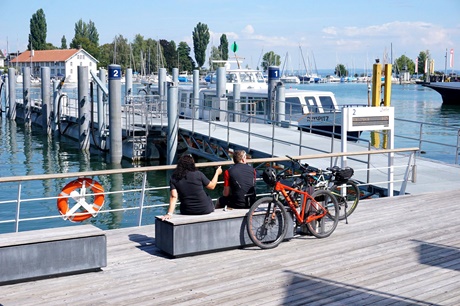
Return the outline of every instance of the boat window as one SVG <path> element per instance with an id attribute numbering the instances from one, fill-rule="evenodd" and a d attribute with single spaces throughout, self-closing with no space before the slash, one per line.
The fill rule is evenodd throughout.
<path id="1" fill-rule="evenodd" d="M 234 73 L 230 73 L 226 75 L 227 81 L 229 83 L 237 83 L 237 75 Z"/>
<path id="2" fill-rule="evenodd" d="M 311 112 L 315 113 L 320 111 L 316 102 L 315 101 L 315 97 L 313 96 L 306 96 L 308 97 L 304 97 L 306 104 Z M 309 112 L 305 112 L 303 113 L 307 113 Z"/>
<path id="3" fill-rule="evenodd" d="M 244 73 L 240 73 L 241 84 L 242 83 L 252 82 L 251 81 L 251 79 L 250 74 Z"/>
<path id="4" fill-rule="evenodd" d="M 261 72 L 257 72 L 255 73 L 256 77 L 258 83 L 265 83 L 265 81 L 262 73 Z"/>
<path id="5" fill-rule="evenodd" d="M 331 97 L 329 96 L 321 96 L 319 97 L 320 101 L 323 111 L 330 111 L 335 109 L 335 106 L 333 101 Z"/>
<path id="6" fill-rule="evenodd" d="M 287 97 L 286 100 L 285 113 L 288 114 L 301 114 L 302 112 L 302 108 L 301 103 L 299 97 Z"/>

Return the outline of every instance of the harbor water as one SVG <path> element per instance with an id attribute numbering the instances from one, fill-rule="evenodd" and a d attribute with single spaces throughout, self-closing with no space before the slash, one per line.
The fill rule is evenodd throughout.
<path id="1" fill-rule="evenodd" d="M 48 136 L 43 134 L 41 130 L 25 127 L 24 124 L 8 120 L 3 112 L 0 121 L 0 176 L 4 177 L 42 174 L 63 173 L 110 169 L 113 165 L 106 163 L 106 154 L 95 150 L 87 153 L 80 151 L 77 142 L 63 136 Z M 423 127 L 423 137 L 434 142 L 457 145 L 458 133 L 460 126 L 460 106 L 446 106 L 442 104 L 441 96 L 433 90 L 416 84 L 400 85 L 395 83 L 392 87 L 391 105 L 395 108 L 395 118 L 409 121 L 395 121 L 395 134 L 406 138 L 395 138 L 395 148 L 419 147 L 418 141 L 407 138 L 419 138 L 421 124 L 411 123 L 412 120 L 434 124 Z M 351 104 L 368 105 L 371 96 L 366 83 L 321 83 L 317 84 L 286 85 L 286 87 L 333 91 L 339 104 Z M 137 224 L 136 212 L 126 212 L 118 214 L 112 214 L 108 217 L 90 221 L 102 229 L 108 229 L 132 226 Z M 46 197 L 58 196 L 62 188 L 69 181 L 57 180 L 52 182 L 37 182 L 25 185 L 22 192 L 26 195 L 42 195 Z M 424 143 L 422 147 L 423 157 L 447 163 L 455 163 L 455 148 Z M 56 204 L 34 202 L 33 205 L 29 204 L 26 210 L 27 217 L 39 216 L 41 211 L 56 211 Z M 164 171 L 149 174 L 148 181 L 149 186 L 168 186 L 168 180 Z M 162 203 L 168 203 L 168 189 L 148 193 L 146 201 Z M 0 209 L 0 220 L 13 219 L 15 214 L 15 204 L 1 204 Z M 0 194 L 0 202 L 11 198 L 11 193 L 17 193 L 17 184 L 3 184 Z M 120 179 L 120 185 L 140 185 L 142 179 L 134 174 L 125 174 Z M 64 220 L 50 219 L 52 220 L 41 220 L 41 225 L 31 223 L 30 228 L 61 226 Z M 164 208 L 158 208 L 145 214 L 145 224 L 154 224 L 154 216 L 165 212 Z M 147 165 L 159 165 L 162 161 L 133 164 L 125 159 L 121 165 L 122 169 Z M 0 225 L 0 232 L 11 232 L 11 225 Z M 114 184 L 112 177 L 107 177 L 102 184 L 108 186 Z M 221 192 L 220 186 L 210 194 L 213 198 L 217 197 Z M 210 178 L 214 169 L 203 169 Z M 370 140 L 370 133 L 364 132 L 362 137 Z M 128 205 L 124 199 L 119 205 Z"/>

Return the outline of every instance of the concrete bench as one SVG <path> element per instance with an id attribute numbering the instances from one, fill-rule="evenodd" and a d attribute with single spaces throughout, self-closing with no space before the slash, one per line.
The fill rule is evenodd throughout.
<path id="1" fill-rule="evenodd" d="M 99 270 L 107 265 L 107 248 L 106 237 L 104 231 L 92 225 L 79 225 L 66 227 L 10 233 L 0 235 L 0 283 L 21 281 L 62 274 L 67 274 L 94 271 Z"/>
<path id="2" fill-rule="evenodd" d="M 175 215 L 169 220 L 162 221 L 161 216 L 157 216 L 155 222 L 155 242 L 157 247 L 164 252 L 174 257 L 189 255 L 213 251 L 241 247 L 253 244 L 247 233 L 247 220 L 246 216 L 248 209 L 237 209 L 225 211 L 219 209 L 212 213 L 207 215 Z M 293 231 L 287 231 L 286 239 L 293 238 Z M 293 222 L 291 218 L 288 218 L 288 228 L 293 228 Z"/>

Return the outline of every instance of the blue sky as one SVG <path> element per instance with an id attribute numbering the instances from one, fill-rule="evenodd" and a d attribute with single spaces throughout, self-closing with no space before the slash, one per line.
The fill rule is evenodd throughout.
<path id="1" fill-rule="evenodd" d="M 178 44 L 181 40 L 187 42 L 192 49 L 193 57 L 192 31 L 199 22 L 207 24 L 211 33 L 211 45 L 218 46 L 220 36 L 225 33 L 230 44 L 235 40 L 239 46 L 238 55 L 245 58 L 244 63 L 255 68 L 264 52 L 273 51 L 281 56 L 283 61 L 288 53 L 285 69 L 304 69 L 300 47 L 305 61 L 309 61 L 319 69 L 333 69 L 338 63 L 346 65 L 350 69 L 369 69 L 378 57 L 382 63 L 385 55 L 390 59 L 392 49 L 393 59 L 403 55 L 415 60 L 420 51 L 429 50 L 435 62 L 435 69 L 444 71 L 446 50 L 454 49 L 454 69 L 460 69 L 460 0 L 388 0 L 384 1 L 362 0 L 351 1 L 321 0 L 310 1 L 304 0 L 279 1 L 203 0 L 198 1 L 180 0 L 159 1 L 151 0 L 122 1 L 92 0 L 67 1 L 47 0 L 36 1 L 26 0 L 19 8 L 15 1 L 0 0 L 3 13 L 0 34 L 0 49 L 9 51 L 26 49 L 31 16 L 40 8 L 44 10 L 47 22 L 47 41 L 59 47 L 64 34 L 69 44 L 73 37 L 75 24 L 80 18 L 85 22 L 93 21 L 99 33 L 100 44 L 109 43 L 119 34 L 131 41 L 137 33 L 145 38 L 173 40 Z M 446 70 L 450 71 L 449 56 Z"/>

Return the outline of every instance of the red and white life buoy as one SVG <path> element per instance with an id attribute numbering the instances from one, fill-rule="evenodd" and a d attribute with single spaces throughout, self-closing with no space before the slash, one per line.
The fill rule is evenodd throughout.
<path id="1" fill-rule="evenodd" d="M 57 206 L 61 214 L 65 220 L 69 220 L 75 222 L 80 222 L 92 217 L 96 216 L 98 212 L 104 204 L 104 190 L 100 183 L 94 180 L 87 178 L 78 178 L 64 186 L 57 200 Z M 94 198 L 94 203 L 89 204 L 85 201 L 90 196 L 86 193 L 87 189 L 90 189 L 94 195 L 90 195 Z M 73 199 L 77 202 L 73 207 L 69 209 L 69 199 Z M 77 211 L 82 207 L 85 211 Z"/>

